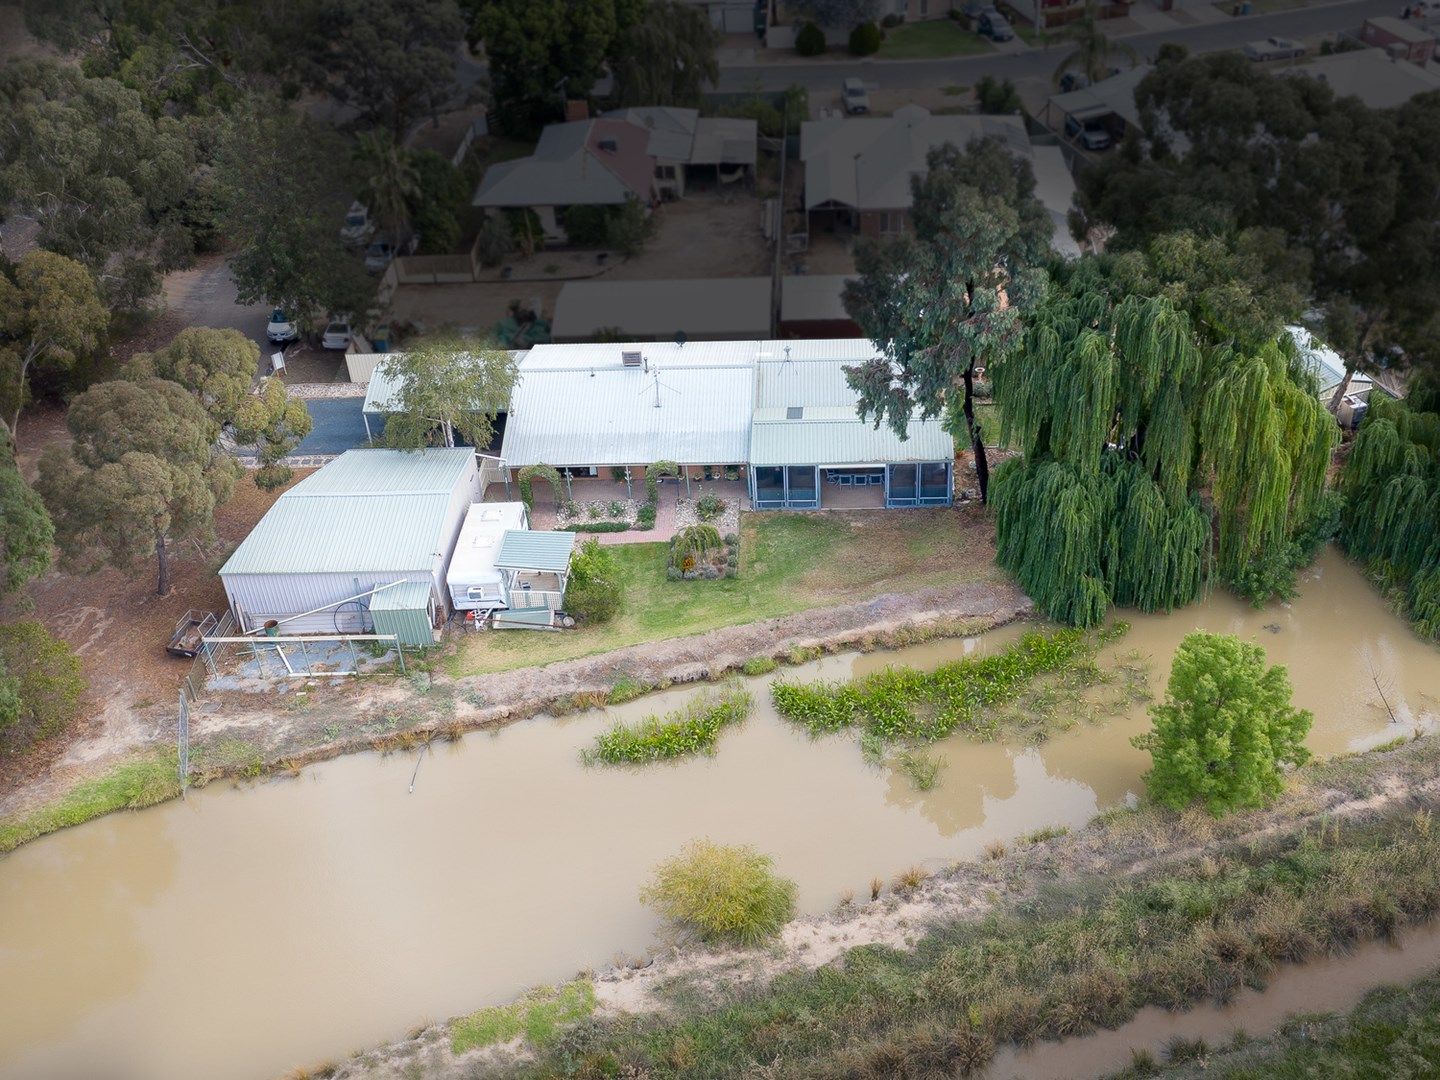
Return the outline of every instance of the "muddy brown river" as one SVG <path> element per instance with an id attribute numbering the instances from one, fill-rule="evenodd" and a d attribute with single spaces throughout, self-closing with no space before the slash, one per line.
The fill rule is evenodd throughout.
<path id="1" fill-rule="evenodd" d="M 584 768 L 578 751 L 613 720 L 671 708 L 697 690 L 690 688 L 563 720 L 541 718 L 437 747 L 421 761 L 414 794 L 408 794 L 417 755 L 356 755 L 241 789 L 218 785 L 148 811 L 110 816 L 35 842 L 0 860 L 0 1078 L 234 1079 L 272 1076 L 403 1035 L 412 1025 L 461 1013 L 652 946 L 658 923 L 636 896 L 652 865 L 697 836 L 758 845 L 799 885 L 803 911 L 824 911 L 843 893 L 917 863 L 937 866 L 1045 825 L 1076 825 L 1137 791 L 1147 758 L 1127 742 L 1148 724 L 1143 708 L 1100 726 L 1081 726 L 1038 749 L 955 739 L 939 746 L 948 764 L 936 789 L 920 794 L 905 777 L 865 765 L 851 737 L 811 741 L 771 712 L 764 678 L 749 680 L 758 705 L 749 722 L 723 736 L 716 757 L 636 770 Z M 1368 746 L 1440 720 L 1440 656 L 1393 616 L 1355 570 L 1328 552 L 1307 575 L 1295 605 L 1255 611 L 1222 594 L 1170 616 L 1140 617 L 1112 652 L 1139 651 L 1153 658 L 1152 685 L 1163 686 L 1172 649 L 1197 626 L 1251 637 L 1291 670 L 1296 702 L 1316 714 L 1309 744 L 1320 755 Z M 898 661 L 921 666 L 1014 639 L 1012 627 L 977 639 L 948 641 L 895 653 L 826 658 L 786 677 L 840 677 Z"/>

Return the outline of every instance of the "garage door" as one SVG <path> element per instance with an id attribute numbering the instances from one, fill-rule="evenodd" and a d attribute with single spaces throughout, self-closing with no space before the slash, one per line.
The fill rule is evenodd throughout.
<path id="1" fill-rule="evenodd" d="M 728 5 L 723 10 L 723 24 L 722 29 L 727 33 L 753 33 L 755 19 L 753 6 L 748 5 Z M 714 9 L 712 9 L 712 20 L 714 17 Z"/>

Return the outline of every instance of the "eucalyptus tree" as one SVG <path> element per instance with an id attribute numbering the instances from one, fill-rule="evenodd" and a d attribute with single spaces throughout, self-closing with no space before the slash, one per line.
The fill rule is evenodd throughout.
<path id="1" fill-rule="evenodd" d="M 1210 304 L 1217 287 L 1188 260 L 1168 260 L 1162 244 L 1145 269 L 1153 283 L 1150 292 L 1129 291 L 1140 255 L 1088 260 L 1058 273 L 1052 292 L 1029 320 L 1023 349 L 1002 355 L 992 369 L 1004 437 L 1022 454 L 998 470 L 994 486 L 999 564 L 1011 571 L 1051 618 L 1084 625 L 1100 621 L 1111 604 L 1166 611 L 1194 600 L 1208 571 L 1228 582 L 1237 581 L 1264 553 L 1287 543 L 1319 510 L 1332 448 L 1338 434 L 1277 315 L 1234 323 L 1215 319 Z M 1183 236 L 1167 245 L 1190 248 Z M 1176 276 L 1189 265 L 1191 281 Z"/>
<path id="2" fill-rule="evenodd" d="M 398 448 L 419 448 L 437 443 L 452 448 L 458 435 L 472 446 L 484 449 L 492 441 L 494 416 L 508 408 L 512 390 L 519 376 L 516 362 L 508 352 L 453 333 L 442 333 L 422 340 L 403 352 L 392 354 L 385 360 L 385 375 L 396 387 L 388 402 L 384 438 L 386 445 Z"/>
<path id="3" fill-rule="evenodd" d="M 720 37 L 701 8 L 678 0 L 651 0 L 644 17 L 617 34 L 611 48 L 610 68 L 614 77 L 616 102 L 623 106 L 645 105 L 698 106 L 705 85 L 717 81 L 719 73 L 716 51 Z"/>
<path id="4" fill-rule="evenodd" d="M 973 409 L 976 369 L 999 360 L 1019 344 L 1024 318 L 1044 292 L 1052 221 L 1035 195 L 1035 180 L 1028 162 L 1016 156 L 998 139 L 973 140 L 963 151 L 948 143 L 930 150 L 924 175 L 912 178 L 912 231 L 894 239 L 861 243 L 857 249 L 858 278 L 845 286 L 845 309 L 882 352 L 868 363 L 845 369 L 851 386 L 858 392 L 861 417 L 887 423 L 903 439 L 912 418 L 929 419 L 943 415 L 950 432 L 972 445 L 981 500 L 988 498 L 989 474 L 982 433 Z"/>

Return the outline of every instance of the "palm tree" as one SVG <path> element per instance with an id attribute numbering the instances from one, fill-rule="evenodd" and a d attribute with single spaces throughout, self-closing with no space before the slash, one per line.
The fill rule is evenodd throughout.
<path id="1" fill-rule="evenodd" d="M 1062 27 L 1054 36 L 1058 40 L 1072 42 L 1075 47 L 1061 62 L 1051 78 L 1057 85 L 1066 71 L 1077 70 L 1085 75 L 1092 84 L 1108 76 L 1112 67 L 1112 59 L 1118 56 L 1127 59 L 1133 64 L 1139 61 L 1139 54 L 1127 45 L 1111 40 L 1101 27 L 1097 0 L 1087 0 L 1084 16 Z"/>
<path id="2" fill-rule="evenodd" d="M 361 199 L 398 250 L 404 240 L 408 239 L 411 221 L 410 206 L 418 191 L 419 179 L 409 154 L 387 129 L 378 129 L 358 135 L 353 155 L 363 174 Z"/>

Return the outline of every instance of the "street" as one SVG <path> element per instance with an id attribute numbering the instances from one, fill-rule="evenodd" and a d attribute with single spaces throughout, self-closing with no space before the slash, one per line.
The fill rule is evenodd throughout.
<path id="1" fill-rule="evenodd" d="M 889 60 L 845 58 L 834 61 L 772 62 L 723 69 L 716 89 L 722 92 L 777 91 L 798 83 L 810 89 L 833 91 L 845 76 L 860 75 L 871 88 L 898 89 L 960 84 L 972 85 L 987 74 L 1016 81 L 1035 78 L 1048 79 L 1065 53 L 1066 44 L 1060 43 L 1048 49 L 1037 48 L 1015 53 L 1001 53 L 933 60 Z M 1271 36 L 1301 38 L 1358 28 L 1367 17 L 1398 14 L 1401 0 L 1359 0 L 1349 3 L 1233 18 L 1218 22 L 1118 38 L 1148 61 L 1163 43 L 1172 41 L 1184 45 L 1193 54 L 1238 48 L 1246 42 Z"/>

